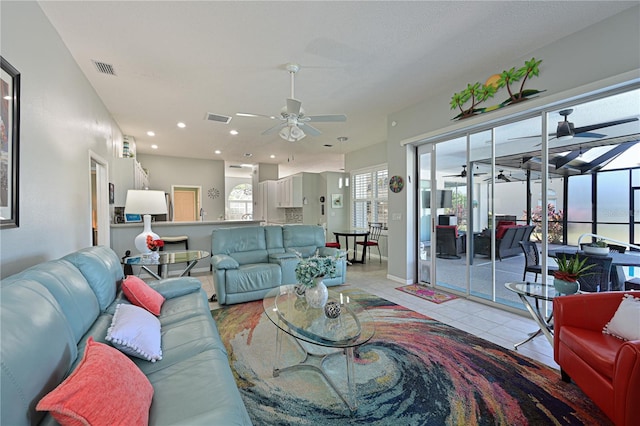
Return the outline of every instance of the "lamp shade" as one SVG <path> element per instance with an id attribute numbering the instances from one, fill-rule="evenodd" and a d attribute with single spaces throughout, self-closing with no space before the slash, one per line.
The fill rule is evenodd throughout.
<path id="1" fill-rule="evenodd" d="M 149 214 L 153 215 L 158 214 L 167 214 L 167 207 L 165 195 L 164 191 L 152 190 L 128 190 L 126 200 L 125 209 L 125 213 L 136 214 Z"/>
<path id="2" fill-rule="evenodd" d="M 165 195 L 163 191 L 145 190 L 128 190 L 125 206 L 125 213 L 134 214 L 139 214 L 143 215 L 143 231 L 135 238 L 134 243 L 139 252 L 145 254 L 151 251 L 147 244 L 147 236 L 151 236 L 151 240 L 156 240 L 160 237 L 151 231 L 151 214 L 167 214 L 167 208 Z"/>

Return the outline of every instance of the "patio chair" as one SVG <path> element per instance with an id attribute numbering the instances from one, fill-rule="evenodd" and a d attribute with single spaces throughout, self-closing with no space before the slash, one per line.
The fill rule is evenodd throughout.
<path id="1" fill-rule="evenodd" d="M 588 270 L 586 274 L 582 275 L 578 280 L 580 286 L 579 289 L 583 292 L 601 292 L 610 291 L 610 276 L 612 261 L 612 257 L 600 256 L 591 256 L 578 253 L 576 254 L 581 262 L 585 258 L 587 259 L 585 265 L 593 264 L 594 266 Z"/>
<path id="2" fill-rule="evenodd" d="M 540 262 L 539 252 L 536 243 L 532 241 L 520 241 L 519 244 L 524 254 L 525 262 L 525 266 L 523 274 L 523 281 L 526 281 L 526 274 L 530 272 L 535 274 L 534 282 L 535 280 L 537 282 L 538 275 L 542 273 L 542 266 Z M 557 266 L 552 265 L 548 265 L 547 268 L 548 274 L 552 274 L 553 272 L 558 270 Z"/>
<path id="3" fill-rule="evenodd" d="M 611 290 L 614 291 L 625 290 L 623 283 L 625 281 L 626 277 L 624 270 L 622 266 L 616 266 L 612 267 L 611 274 Z M 626 252 L 627 247 L 622 245 L 608 244 L 608 246 L 611 252 L 624 253 Z"/>
<path id="4" fill-rule="evenodd" d="M 369 223 L 369 235 L 366 242 L 362 241 L 358 241 L 357 244 L 363 246 L 363 250 L 369 250 L 368 257 L 370 261 L 370 247 L 376 246 L 379 252 L 379 259 L 381 264 L 381 253 L 379 245 L 379 239 L 381 234 L 382 228 L 382 223 Z"/>
<path id="5" fill-rule="evenodd" d="M 458 259 L 462 258 L 458 254 L 458 243 L 457 226 L 442 226 L 438 225 L 436 228 L 436 246 L 437 252 L 436 257 L 444 259 Z"/>

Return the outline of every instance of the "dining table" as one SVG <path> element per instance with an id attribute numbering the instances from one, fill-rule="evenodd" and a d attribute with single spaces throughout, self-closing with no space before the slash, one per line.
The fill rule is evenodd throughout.
<path id="1" fill-rule="evenodd" d="M 607 255 L 603 255 L 612 258 L 611 291 L 624 290 L 624 285 L 625 277 L 619 274 L 615 267 L 640 267 L 640 253 L 636 252 L 629 252 L 621 253 L 614 251 L 610 251 Z M 575 247 L 568 246 L 550 250 L 548 250 L 548 257 L 556 258 L 562 254 L 569 255 L 573 255 L 577 253 L 585 255 L 587 254 Z"/>
<path id="2" fill-rule="evenodd" d="M 339 231 L 333 231 L 337 243 L 340 243 L 340 236 L 345 238 L 345 248 L 347 255 L 347 261 L 351 263 L 365 263 L 365 257 L 367 249 L 367 243 L 370 232 L 363 230 L 343 230 Z M 358 241 L 356 240 L 359 238 L 363 238 L 363 250 L 361 259 L 357 261 L 357 251 L 356 249 Z M 353 255 L 351 259 L 348 258 L 349 252 L 349 238 L 353 238 Z"/>

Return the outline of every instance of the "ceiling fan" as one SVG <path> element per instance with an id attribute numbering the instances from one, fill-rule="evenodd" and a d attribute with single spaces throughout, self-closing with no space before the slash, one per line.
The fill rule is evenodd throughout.
<path id="1" fill-rule="evenodd" d="M 291 142 L 295 142 L 300 140 L 308 134 L 312 136 L 318 136 L 322 132 L 308 123 L 311 122 L 344 122 L 348 118 L 343 114 L 329 114 L 306 116 L 300 100 L 295 99 L 294 85 L 295 83 L 295 75 L 301 67 L 297 64 L 289 63 L 286 68 L 290 75 L 291 83 L 291 97 L 286 99 L 286 105 L 277 116 L 269 116 L 260 114 L 244 113 L 236 113 L 237 116 L 254 117 L 263 117 L 280 121 L 280 123 L 262 132 L 262 135 L 269 135 L 278 132 L 281 138 Z"/>
<path id="2" fill-rule="evenodd" d="M 569 140 L 575 137 L 598 138 L 602 138 L 606 136 L 605 134 L 591 132 L 594 130 L 610 127 L 631 122 L 638 121 L 637 117 L 611 121 L 579 127 L 575 127 L 573 122 L 568 121 L 568 116 L 573 113 L 573 109 L 565 109 L 558 112 L 559 114 L 564 117 L 563 121 L 558 122 L 556 132 L 550 134 L 551 138 L 549 139 Z M 532 135 L 511 139 L 522 139 L 534 137 L 539 137 L 542 135 Z"/>
<path id="3" fill-rule="evenodd" d="M 505 182 L 521 181 L 521 179 L 514 178 L 511 174 L 510 172 L 509 176 L 504 175 L 504 170 L 499 170 L 499 174 L 495 176 L 496 181 L 500 181 L 501 180 Z M 489 179 L 485 179 L 485 181 L 491 181 L 491 178 L 487 178 Z"/>
<path id="4" fill-rule="evenodd" d="M 443 177 L 456 177 L 465 178 L 467 175 L 466 165 L 462 165 L 462 172 L 456 175 L 446 175 Z M 477 176 L 488 174 L 486 173 L 477 172 L 472 175 Z"/>

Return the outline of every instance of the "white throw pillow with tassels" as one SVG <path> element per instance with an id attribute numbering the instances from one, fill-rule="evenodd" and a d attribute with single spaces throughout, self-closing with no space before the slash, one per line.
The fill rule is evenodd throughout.
<path id="1" fill-rule="evenodd" d="M 622 297 L 622 301 L 610 322 L 604 327 L 603 332 L 624 340 L 640 340 L 640 298 L 633 297 L 631 294 L 626 294 Z"/>
<path id="2" fill-rule="evenodd" d="M 115 348 L 128 355 L 133 356 L 149 361 L 154 362 L 162 359 L 161 342 L 161 328 L 160 321 L 153 315 L 144 309 L 134 305 L 122 304 L 117 304 L 111 325 L 108 330 L 106 338 Z"/>

